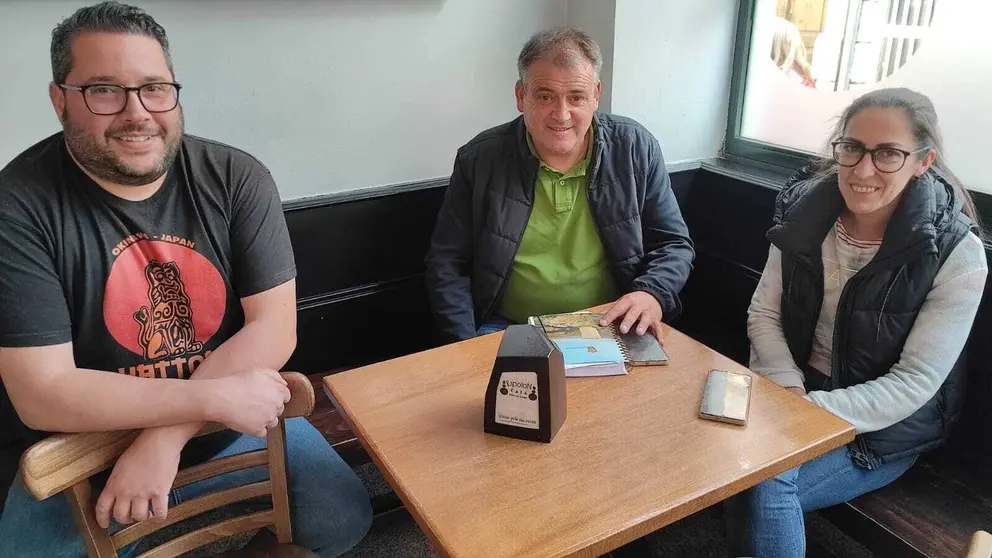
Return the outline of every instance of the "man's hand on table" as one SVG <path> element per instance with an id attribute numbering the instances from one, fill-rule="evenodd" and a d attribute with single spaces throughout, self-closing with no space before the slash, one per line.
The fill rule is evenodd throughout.
<path id="1" fill-rule="evenodd" d="M 654 296 L 644 291 L 635 291 L 625 295 L 619 299 L 609 308 L 600 324 L 604 327 L 623 317 L 618 328 L 623 335 L 633 330 L 638 335 L 643 335 L 650 330 L 656 337 L 663 344 L 662 329 L 662 310 L 660 304 Z"/>

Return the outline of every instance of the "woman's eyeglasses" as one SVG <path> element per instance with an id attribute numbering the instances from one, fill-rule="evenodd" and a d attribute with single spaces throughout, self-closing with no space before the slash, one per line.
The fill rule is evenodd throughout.
<path id="1" fill-rule="evenodd" d="M 926 147 L 913 151 L 907 151 L 892 147 L 881 147 L 870 149 L 860 143 L 848 140 L 840 140 L 832 143 L 833 151 L 833 159 L 840 165 L 846 167 L 853 167 L 859 164 L 866 154 L 870 154 L 873 164 L 878 171 L 885 173 L 892 173 L 897 172 L 903 168 L 908 157 L 917 153 L 931 149 Z"/>

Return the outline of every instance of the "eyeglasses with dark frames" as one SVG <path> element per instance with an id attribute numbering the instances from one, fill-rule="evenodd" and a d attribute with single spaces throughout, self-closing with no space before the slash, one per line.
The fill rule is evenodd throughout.
<path id="1" fill-rule="evenodd" d="M 858 142 L 847 140 L 839 140 L 831 143 L 833 150 L 832 154 L 835 162 L 844 167 L 853 167 L 858 165 L 867 153 L 869 154 L 874 165 L 877 170 L 884 173 L 892 173 L 897 172 L 903 168 L 908 157 L 932 149 L 928 147 L 924 147 L 911 152 L 893 147 L 878 147 L 874 149 L 870 149 Z"/>
<path id="2" fill-rule="evenodd" d="M 145 110 L 151 113 L 162 113 L 174 110 L 178 104 L 180 84 L 168 82 L 154 82 L 135 87 L 127 87 L 122 85 L 99 83 L 80 86 L 65 84 L 57 84 L 61 89 L 80 92 L 87 107 L 94 115 L 114 115 L 125 111 L 130 92 L 134 91 Z"/>

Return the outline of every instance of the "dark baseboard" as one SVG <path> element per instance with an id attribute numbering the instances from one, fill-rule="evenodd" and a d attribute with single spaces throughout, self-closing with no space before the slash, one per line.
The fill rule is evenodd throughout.
<path id="1" fill-rule="evenodd" d="M 681 331 L 722 354 L 746 366 L 749 358 L 749 344 L 746 334 L 746 316 L 751 297 L 758 283 L 760 273 L 728 258 L 715 254 L 702 252 L 697 254 L 693 272 L 682 293 L 683 313 L 672 325 Z"/>
<path id="2" fill-rule="evenodd" d="M 358 289 L 350 289 L 303 300 L 298 313 L 298 335 L 297 348 L 285 368 L 309 374 L 340 368 L 352 368 L 424 350 L 434 345 L 433 324 L 422 273 L 399 280 L 388 281 Z"/>
<path id="3" fill-rule="evenodd" d="M 448 181 L 435 179 L 352 192 L 337 193 L 284 203 L 284 210 L 297 264 L 298 322 L 298 346 L 285 368 L 308 373 L 358 366 L 422 350 L 433 345 L 433 326 L 424 285 L 424 258 Z"/>
<path id="4" fill-rule="evenodd" d="M 285 213 L 356 201 L 366 201 L 377 198 L 436 188 L 446 188 L 449 179 L 442 177 L 430 179 L 392 184 L 368 188 L 335 192 L 283 201 L 282 207 Z"/>
<path id="5" fill-rule="evenodd" d="M 393 192 L 387 195 L 380 189 L 370 190 L 367 197 L 332 195 L 304 202 L 288 202 L 285 214 L 298 270 L 297 283 L 298 298 L 302 300 L 344 290 L 386 282 L 422 273 L 429 241 L 446 189 L 436 179 L 392 187 Z"/>

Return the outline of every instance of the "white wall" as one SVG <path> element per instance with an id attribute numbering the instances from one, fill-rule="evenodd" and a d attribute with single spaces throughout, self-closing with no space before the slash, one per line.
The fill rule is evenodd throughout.
<path id="1" fill-rule="evenodd" d="M 726 128 L 737 6 L 737 0 L 621 0 L 616 3 L 616 15 L 612 99 L 612 112 L 636 119 L 646 126 L 660 141 L 667 163 L 671 163 L 715 157 L 721 149 Z"/>
<path id="2" fill-rule="evenodd" d="M 568 0 L 568 24 L 580 28 L 590 35 L 600 46 L 603 59 L 601 74 L 602 87 L 599 112 L 611 112 L 614 54 L 614 43 L 616 0 Z"/>
<path id="3" fill-rule="evenodd" d="M 942 129 L 946 151 L 943 155 L 954 172 L 970 189 L 992 192 L 992 181 L 986 168 L 988 140 L 988 130 L 992 129 L 992 95 L 987 91 L 992 84 L 992 46 L 986 24 L 992 16 L 992 5 L 986 0 L 961 0 L 937 3 L 931 36 L 901 69 L 871 88 L 904 86 L 928 95 L 934 103 Z M 851 101 L 869 89 L 863 87 L 842 93 L 802 87 L 791 82 L 775 69 L 764 46 L 770 44 L 769 22 L 775 11 L 775 0 L 761 0 L 756 9 L 759 25 L 755 28 L 756 46 L 752 50 L 745 101 L 742 133 L 745 137 L 813 152 L 823 151 L 836 118 Z"/>
<path id="4" fill-rule="evenodd" d="M 513 96 L 518 51 L 533 31 L 568 22 L 566 0 L 295 0 L 282 2 L 256 1 L 134 0 L 164 25 L 171 40 L 188 132 L 235 145 L 256 155 L 271 169 L 285 199 L 449 175 L 455 150 L 479 131 L 517 116 Z M 0 75 L 7 76 L 0 102 L 0 168 L 27 146 L 60 129 L 46 94 L 51 75 L 48 53 L 51 29 L 85 2 L 6 0 L 0 4 Z"/>

